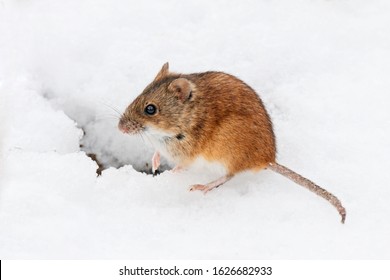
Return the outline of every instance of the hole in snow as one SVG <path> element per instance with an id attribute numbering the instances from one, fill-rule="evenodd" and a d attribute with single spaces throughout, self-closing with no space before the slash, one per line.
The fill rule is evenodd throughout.
<path id="1" fill-rule="evenodd" d="M 84 151 L 87 155 L 89 157 L 97 163 L 98 167 L 96 171 L 97 175 L 101 175 L 103 170 L 111 167 L 118 168 L 131 164 L 135 170 L 144 173 L 152 175 L 151 158 L 154 150 L 136 136 L 121 135 L 121 132 L 116 131 L 117 125 L 110 121 L 109 122 L 93 121 L 86 126 L 82 128 L 84 134 L 80 142 L 80 150 Z M 163 172 L 170 169 L 169 165 L 163 160 L 158 171 Z M 113 125 L 112 134 L 104 135 L 106 132 L 112 130 L 105 127 Z M 129 141 L 125 143 L 124 139 Z"/>
<path id="2" fill-rule="evenodd" d="M 103 170 L 111 167 L 118 168 L 128 165 L 132 165 L 135 170 L 148 174 L 152 174 L 151 160 L 155 149 L 141 137 L 126 135 L 119 131 L 117 127 L 121 110 L 117 109 L 113 106 L 106 105 L 104 102 L 95 102 L 91 104 L 90 100 L 87 101 L 76 98 L 65 97 L 67 98 L 61 98 L 51 91 L 46 90 L 42 94 L 51 104 L 55 108 L 64 112 L 68 117 L 76 122 L 78 127 L 83 130 L 83 136 L 79 142 L 80 150 L 84 151 L 89 157 L 97 163 L 98 167 L 96 171 L 98 175 L 101 175 Z M 170 168 L 168 164 L 163 158 L 159 170 L 161 173 Z"/>

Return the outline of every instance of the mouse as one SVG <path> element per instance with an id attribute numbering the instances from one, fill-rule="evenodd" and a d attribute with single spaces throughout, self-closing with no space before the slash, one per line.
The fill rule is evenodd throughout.
<path id="1" fill-rule="evenodd" d="M 198 158 L 202 158 L 210 162 L 216 162 L 222 165 L 226 171 L 224 175 L 211 182 L 204 184 L 195 184 L 190 187 L 190 191 L 201 191 L 206 193 L 224 184 L 242 171 L 257 171 L 268 169 L 280 174 L 311 191 L 330 202 L 337 210 L 341 217 L 341 222 L 344 223 L 346 218 L 346 210 L 337 197 L 315 183 L 276 161 L 276 142 L 271 119 L 259 95 L 248 85 L 237 77 L 223 72 L 213 71 L 199 73 L 185 74 L 170 72 L 168 61 L 162 67 L 153 80 L 134 101 L 130 103 L 119 119 L 118 127 L 121 132 L 131 135 L 141 134 L 150 140 L 155 150 L 152 160 L 152 172 L 157 173 L 162 156 L 175 165 L 171 172 L 177 172 L 189 166 Z"/>

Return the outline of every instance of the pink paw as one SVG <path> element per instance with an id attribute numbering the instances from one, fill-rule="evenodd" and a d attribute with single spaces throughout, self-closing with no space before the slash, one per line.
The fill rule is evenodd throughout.
<path id="1" fill-rule="evenodd" d="M 207 185 L 197 184 L 196 185 L 192 185 L 190 189 L 190 191 L 195 191 L 197 190 L 205 192 L 203 193 L 205 194 L 213 188 L 208 187 Z"/>

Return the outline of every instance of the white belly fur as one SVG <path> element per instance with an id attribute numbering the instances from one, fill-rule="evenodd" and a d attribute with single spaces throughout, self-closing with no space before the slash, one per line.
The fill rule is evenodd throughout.
<path id="1" fill-rule="evenodd" d="M 203 173 L 218 174 L 219 176 L 223 176 L 227 174 L 227 170 L 225 166 L 221 163 L 217 162 L 212 162 L 205 159 L 201 156 L 200 156 L 195 159 L 195 161 L 191 164 L 190 169 L 195 171 L 196 172 Z"/>
<path id="2" fill-rule="evenodd" d="M 173 164 L 177 165 L 179 163 L 169 152 L 165 143 L 164 138 L 169 137 L 174 137 L 174 134 L 165 131 L 150 127 L 148 127 L 144 132 L 147 139 L 149 143 L 156 150 L 166 159 Z M 212 162 L 208 161 L 201 156 L 196 158 L 189 168 L 194 170 L 198 170 L 201 172 L 206 170 L 212 173 L 224 175 L 226 174 L 227 170 L 223 164 L 216 162 Z"/>
<path id="3" fill-rule="evenodd" d="M 165 158 L 169 161 L 173 163 L 177 164 L 174 159 L 169 152 L 165 144 L 165 140 L 164 139 L 168 137 L 173 137 L 174 135 L 173 133 L 165 132 L 165 131 L 150 127 L 148 127 L 144 132 L 145 135 L 149 143 L 156 150 Z"/>

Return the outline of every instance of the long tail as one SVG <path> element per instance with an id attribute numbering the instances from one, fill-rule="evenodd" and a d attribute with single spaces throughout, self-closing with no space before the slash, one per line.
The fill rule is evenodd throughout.
<path id="1" fill-rule="evenodd" d="M 336 196 L 307 179 L 286 167 L 275 162 L 276 163 L 270 163 L 269 166 L 270 169 L 288 178 L 298 184 L 306 188 L 330 202 L 337 210 L 341 216 L 341 222 L 344 224 L 346 216 L 346 209 L 342 205 L 340 201 Z"/>

